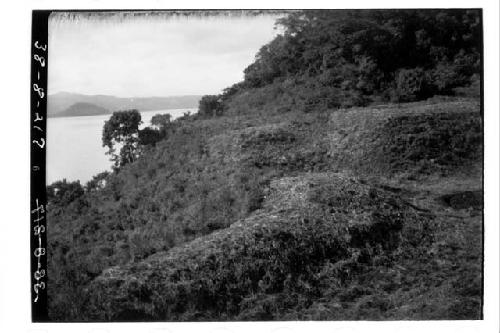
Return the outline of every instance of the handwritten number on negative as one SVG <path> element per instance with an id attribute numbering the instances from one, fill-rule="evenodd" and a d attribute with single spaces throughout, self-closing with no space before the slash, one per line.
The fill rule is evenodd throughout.
<path id="1" fill-rule="evenodd" d="M 35 248 L 33 255 L 38 259 L 38 268 L 34 273 L 34 277 L 36 282 L 33 286 L 36 296 L 33 302 L 37 302 L 39 298 L 39 290 L 46 288 L 45 282 L 39 281 L 46 276 L 46 271 L 41 268 L 41 264 L 40 257 L 46 255 L 46 248 L 41 246 L 42 243 L 41 234 L 45 232 L 45 226 L 39 224 L 45 217 L 40 215 L 45 213 L 44 206 L 38 204 L 38 199 L 36 199 L 36 208 L 30 212 L 36 214 L 36 218 L 33 222 L 37 224 L 33 229 L 35 236 L 38 236 L 39 247 Z M 46 94 L 43 87 L 41 87 L 36 83 L 32 84 L 33 91 L 37 93 L 40 99 L 44 98 Z M 46 58 L 38 54 L 34 54 L 33 57 L 34 61 L 39 63 L 40 67 L 42 68 L 46 67 Z M 47 49 L 47 44 L 39 44 L 39 41 L 35 41 L 33 47 L 46 53 Z M 44 148 L 46 143 L 44 137 L 36 140 L 32 140 L 32 143 L 37 145 L 42 149 Z M 36 112 L 34 122 L 42 121 L 44 119 Z M 40 166 L 34 166 L 31 168 L 35 171 L 40 170 Z M 37 70 L 37 80 L 40 81 L 40 69 Z M 41 127 L 33 125 L 33 128 L 43 132 Z M 36 107 L 39 108 L 40 101 L 37 101 Z"/>
<path id="2" fill-rule="evenodd" d="M 38 113 L 38 112 L 35 113 L 36 119 L 35 117 L 34 122 L 41 121 L 43 120 L 43 116 L 40 116 Z"/>
<path id="3" fill-rule="evenodd" d="M 46 252 L 45 248 L 41 247 L 39 247 L 35 249 L 34 254 L 36 258 L 37 256 L 37 258 L 41 256 L 43 256 L 47 253 Z"/>
<path id="4" fill-rule="evenodd" d="M 34 56 L 34 60 L 38 61 L 40 63 L 41 67 L 45 67 L 45 58 L 43 57 L 38 56 L 40 55 L 35 54 Z"/>
<path id="5" fill-rule="evenodd" d="M 44 138 L 40 138 L 40 141 L 36 140 L 33 140 L 32 143 L 36 144 L 41 148 L 43 149 L 45 145 L 45 141 Z"/>
<path id="6" fill-rule="evenodd" d="M 45 232 L 45 227 L 42 225 L 38 226 L 35 226 L 34 229 L 34 235 L 38 236 L 40 234 L 44 232 Z"/>
<path id="7" fill-rule="evenodd" d="M 45 275 L 45 271 L 46 270 L 43 269 L 35 271 L 34 276 L 34 277 L 37 281 L 44 277 Z"/>
<path id="8" fill-rule="evenodd" d="M 42 47 L 42 45 L 38 45 L 38 41 L 35 41 L 34 46 L 35 48 L 40 49 L 44 51 L 48 50 L 47 49 L 47 45 L 45 43 Z"/>
<path id="9" fill-rule="evenodd" d="M 43 88 L 38 86 L 39 85 L 35 83 L 34 85 L 33 83 L 33 90 L 38 93 L 38 94 L 40 98 L 44 98 L 45 95 L 44 90 Z"/>

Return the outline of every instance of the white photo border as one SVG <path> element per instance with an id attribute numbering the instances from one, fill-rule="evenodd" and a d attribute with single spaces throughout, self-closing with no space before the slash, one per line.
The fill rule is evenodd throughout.
<path id="1" fill-rule="evenodd" d="M 13 3 L 3 11 L 2 26 L 4 57 L 2 61 L 6 75 L 1 81 L 2 92 L 6 93 L 6 106 L 15 116 L 6 118 L 12 126 L 6 126 L 1 133 L 6 163 L 2 163 L 1 175 L 7 183 L 2 190 L 2 230 L 0 234 L 0 250 L 2 269 L 0 276 L 0 325 L 7 332 L 121 332 L 218 332 L 231 333 L 235 332 L 288 333 L 309 331 L 320 332 L 453 332 L 499 332 L 499 131 L 499 2 L 484 0 L 466 1 L 426 0 L 401 2 L 392 0 L 335 2 L 310 0 L 306 2 L 257 0 L 244 3 L 225 0 L 205 2 L 200 1 L 120 0 L 75 0 L 70 2 L 62 0 L 33 0 Z M 30 79 L 29 60 L 31 40 L 31 10 L 39 9 L 206 9 L 244 9 L 371 8 L 483 8 L 484 38 L 484 124 L 485 160 L 484 259 L 484 319 L 476 321 L 450 321 L 310 322 L 240 322 L 206 323 L 128 323 L 48 324 L 31 322 L 30 268 L 28 223 L 30 219 L 29 196 L 29 115 L 29 93 Z"/>

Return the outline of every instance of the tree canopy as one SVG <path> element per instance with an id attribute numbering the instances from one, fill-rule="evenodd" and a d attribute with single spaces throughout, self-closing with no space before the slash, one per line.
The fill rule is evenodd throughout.
<path id="1" fill-rule="evenodd" d="M 84 194 L 84 189 L 81 185 L 79 181 L 68 182 L 65 178 L 61 181 L 57 181 L 48 186 L 46 191 L 47 195 L 47 200 L 51 202 L 52 204 L 61 206 L 65 206 L 72 202 Z"/>
<path id="2" fill-rule="evenodd" d="M 361 95 L 373 99 L 413 100 L 426 98 L 436 94 L 451 94 L 454 88 L 474 83 L 480 72 L 481 50 L 481 19 L 479 10 L 434 10 L 308 10 L 294 12 L 276 22 L 285 31 L 260 49 L 253 63 L 244 70 L 245 76 L 242 87 L 261 87 L 274 82 L 293 79 L 297 82 L 304 82 L 319 89 L 327 87 L 339 95 Z"/>
<path id="3" fill-rule="evenodd" d="M 164 129 L 170 125 L 171 125 L 171 119 L 172 119 L 170 114 L 155 114 L 151 119 L 151 125 L 156 127 L 160 130 Z"/>
<path id="4" fill-rule="evenodd" d="M 139 125 L 142 123 L 140 114 L 138 110 L 134 109 L 132 110 L 117 111 L 113 113 L 109 120 L 105 122 L 102 135 L 102 141 L 103 147 L 108 147 L 107 154 L 111 155 L 111 159 L 114 163 L 115 169 L 133 161 L 138 157 Z M 116 146 L 121 146 L 119 154 L 116 153 Z"/>
<path id="5" fill-rule="evenodd" d="M 220 96 L 216 95 L 205 95 L 200 99 L 199 104 L 198 114 L 203 117 L 212 117 L 216 116 L 220 114 L 222 110 L 222 104 L 221 106 Z"/>

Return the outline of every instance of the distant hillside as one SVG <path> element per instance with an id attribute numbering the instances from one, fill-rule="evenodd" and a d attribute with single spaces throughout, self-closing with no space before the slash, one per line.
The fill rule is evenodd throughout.
<path id="1" fill-rule="evenodd" d="M 161 97 L 122 98 L 106 95 L 87 95 L 63 92 L 48 96 L 48 117 L 62 116 L 60 114 L 67 111 L 73 105 L 79 103 L 91 104 L 106 110 L 99 115 L 122 109 L 137 109 L 141 111 L 168 109 L 197 108 L 201 96 L 194 95 Z M 86 114 L 72 114 L 73 116 Z"/>
<path id="2" fill-rule="evenodd" d="M 65 110 L 52 116 L 55 117 L 64 117 L 85 116 L 92 116 L 106 114 L 110 113 L 109 110 L 91 103 L 80 102 L 72 105 Z"/>

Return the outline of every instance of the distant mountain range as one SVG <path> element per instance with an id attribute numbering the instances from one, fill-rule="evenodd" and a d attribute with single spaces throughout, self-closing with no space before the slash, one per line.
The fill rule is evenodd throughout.
<path id="1" fill-rule="evenodd" d="M 152 97 L 124 98 L 106 95 L 87 95 L 64 92 L 59 93 L 48 96 L 48 117 L 92 116 L 112 113 L 113 111 L 129 109 L 137 109 L 141 111 L 169 109 L 198 108 L 198 103 L 202 96 L 196 95 L 175 96 L 163 97 Z"/>

